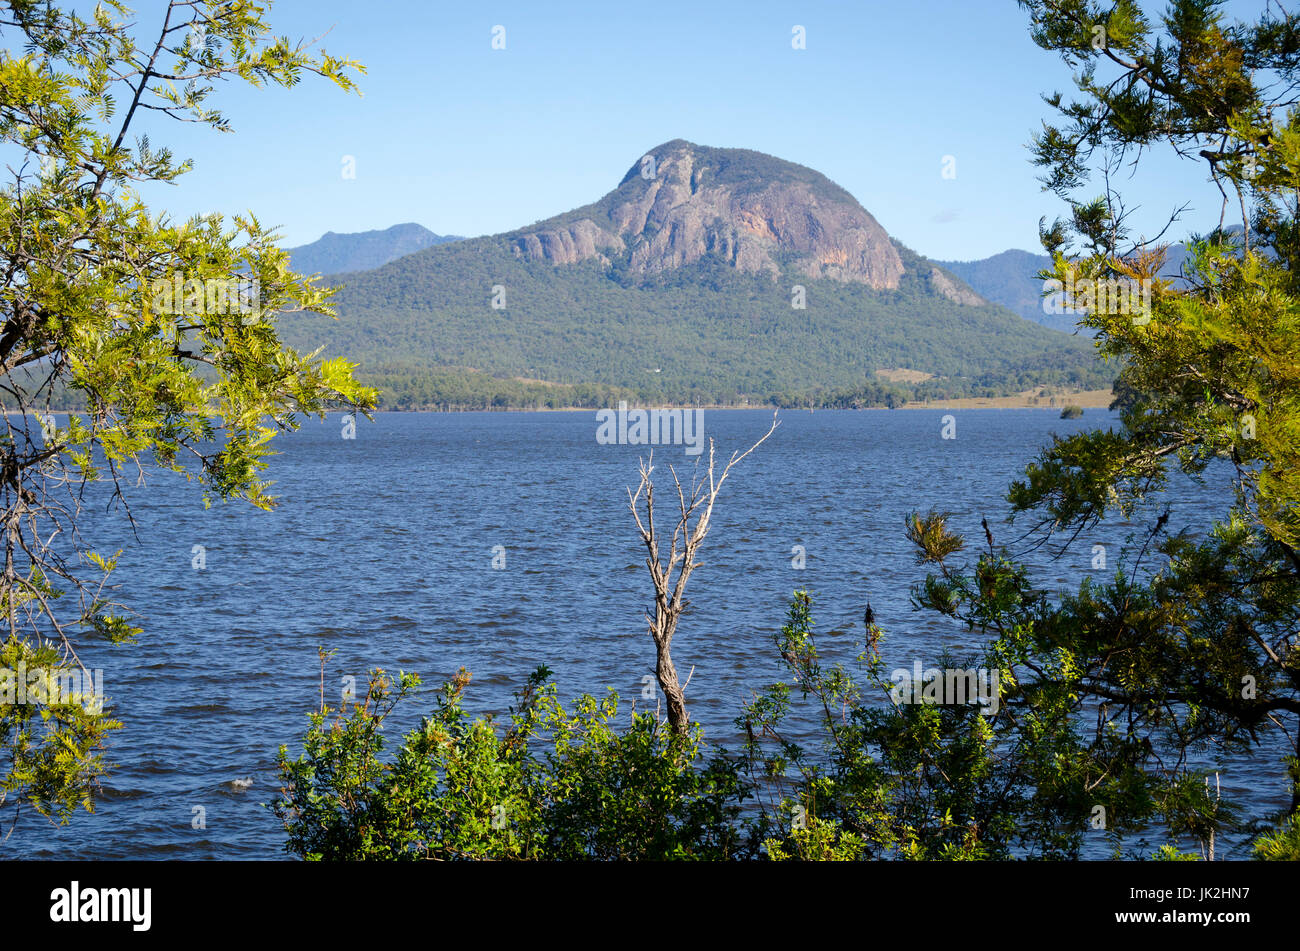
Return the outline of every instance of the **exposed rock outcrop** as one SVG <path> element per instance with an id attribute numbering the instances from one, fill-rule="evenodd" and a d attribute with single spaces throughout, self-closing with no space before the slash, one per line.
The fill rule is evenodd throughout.
<path id="1" fill-rule="evenodd" d="M 954 280 L 937 267 L 933 267 L 929 276 L 930 287 L 933 292 L 959 304 L 978 305 L 986 303 L 982 298 L 968 287 Z"/>
<path id="2" fill-rule="evenodd" d="M 565 228 L 543 230 L 526 234 L 515 240 L 516 253 L 528 259 L 544 259 L 556 264 L 571 264 L 600 255 L 603 250 L 623 250 L 624 244 L 620 238 L 602 229 L 589 219 L 582 219 L 573 225 Z"/>
<path id="3" fill-rule="evenodd" d="M 513 235 L 512 245 L 517 256 L 561 265 L 604 256 L 603 251 L 628 252 L 628 266 L 636 273 L 651 274 L 679 268 L 711 255 L 743 272 L 779 275 L 784 265 L 807 277 L 864 283 L 876 289 L 896 289 L 906 268 L 887 232 L 850 195 L 813 170 L 754 152 L 708 148 L 677 140 L 650 152 L 648 160 L 638 161 L 617 189 L 595 204 Z M 948 280 L 944 293 L 956 301 L 962 290 Z"/>

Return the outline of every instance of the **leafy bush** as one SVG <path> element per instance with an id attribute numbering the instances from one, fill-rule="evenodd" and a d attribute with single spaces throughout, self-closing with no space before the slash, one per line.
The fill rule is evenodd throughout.
<path id="1" fill-rule="evenodd" d="M 614 727 L 621 703 L 613 693 L 601 701 L 584 695 L 566 712 L 544 666 L 530 677 L 504 730 L 489 717 L 470 718 L 460 702 L 471 676 L 464 671 L 437 693 L 434 711 L 406 737 L 390 763 L 382 761 L 384 720 L 420 687 L 420 678 L 406 673 L 394 678 L 376 670 L 363 701 L 312 714 L 302 756 L 292 761 L 283 746 L 277 760 L 285 788 L 273 807 L 288 829 L 287 850 L 310 860 L 415 859 L 727 859 L 753 850 L 746 842 L 739 809 L 747 795 L 736 765 L 720 754 L 706 761 L 698 725 L 686 737 L 678 736 L 651 714 L 633 712 L 625 729 Z"/>

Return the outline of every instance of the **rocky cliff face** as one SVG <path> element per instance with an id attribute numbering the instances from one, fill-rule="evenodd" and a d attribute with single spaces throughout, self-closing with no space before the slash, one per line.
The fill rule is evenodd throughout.
<path id="1" fill-rule="evenodd" d="M 525 234 L 515 239 L 514 246 L 515 254 L 530 260 L 542 259 L 557 264 L 570 264 L 600 255 L 603 250 L 622 250 L 625 244 L 620 238 L 601 228 L 589 219 L 583 219 L 570 226 L 556 229 L 546 229 Z"/>
<path id="2" fill-rule="evenodd" d="M 531 260 L 544 260 L 559 265 L 626 254 L 629 270 L 646 275 L 681 267 L 711 256 L 744 272 L 780 275 L 783 264 L 802 276 L 861 283 L 880 290 L 897 288 L 906 267 L 888 234 L 849 194 L 815 171 L 752 151 L 709 148 L 678 140 L 659 147 L 633 166 L 618 188 L 595 204 L 511 235 L 515 255 Z M 963 304 L 975 294 L 937 272 L 930 278 L 933 291 Z"/>
<path id="3" fill-rule="evenodd" d="M 928 277 L 929 286 L 932 292 L 960 304 L 977 305 L 986 303 L 984 299 L 972 290 L 937 267 L 933 267 Z"/>

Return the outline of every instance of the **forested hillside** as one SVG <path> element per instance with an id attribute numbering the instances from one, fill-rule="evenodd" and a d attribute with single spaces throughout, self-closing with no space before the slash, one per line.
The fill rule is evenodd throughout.
<path id="1" fill-rule="evenodd" d="M 335 276 L 339 321 L 309 316 L 283 320 L 288 339 L 357 361 L 363 377 L 383 387 L 383 404 L 391 407 L 597 405 L 616 388 L 640 399 L 674 403 L 880 405 L 918 396 L 1003 395 L 1041 384 L 1090 388 L 1109 386 L 1111 375 L 1097 364 L 1091 343 L 1041 327 L 982 299 L 954 277 L 898 243 L 846 192 L 811 169 L 745 150 L 709 149 L 676 140 L 652 150 L 649 178 L 634 164 L 617 188 L 598 202 L 518 231 L 429 248 L 372 270 Z M 909 369 L 934 378 L 918 384 L 883 384 L 876 371 Z"/>

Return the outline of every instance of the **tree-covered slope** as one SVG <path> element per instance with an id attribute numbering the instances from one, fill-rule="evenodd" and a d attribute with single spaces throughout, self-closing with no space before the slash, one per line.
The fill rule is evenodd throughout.
<path id="1" fill-rule="evenodd" d="M 596 203 L 518 231 L 432 247 L 372 270 L 336 276 L 339 321 L 310 317 L 286 319 L 287 332 L 305 345 L 325 342 L 330 353 L 345 354 L 387 389 L 388 405 L 457 404 L 446 383 L 457 378 L 460 393 L 496 379 L 532 387 L 618 387 L 648 401 L 721 403 L 791 401 L 876 386 L 878 370 L 904 368 L 935 376 L 923 392 L 956 396 L 1012 392 L 1037 384 L 1107 385 L 1089 343 L 1040 327 L 978 297 L 956 278 L 894 241 L 852 197 L 816 172 L 759 153 L 699 147 L 677 141 L 660 146 L 651 178 L 634 165 L 617 188 Z M 806 306 L 795 307 L 799 286 Z"/>

